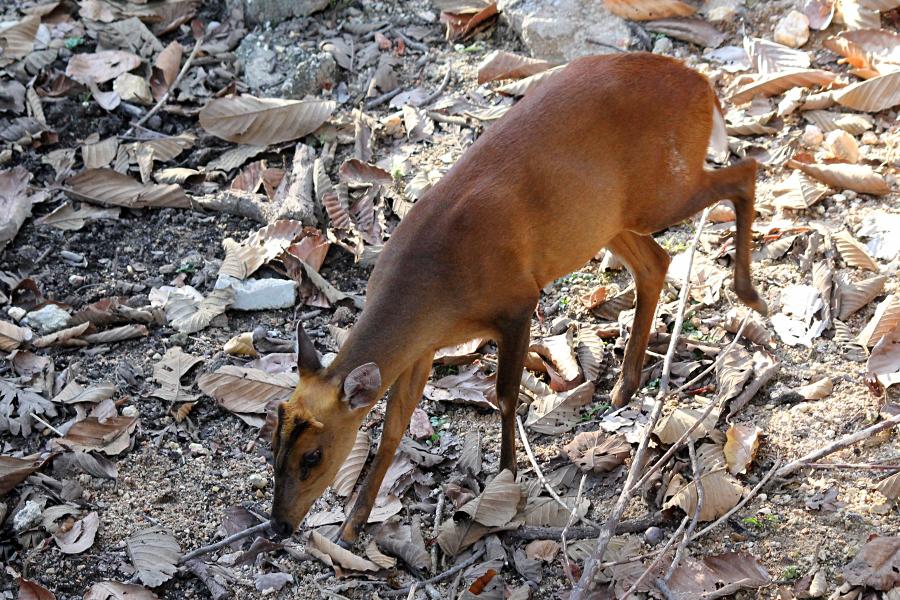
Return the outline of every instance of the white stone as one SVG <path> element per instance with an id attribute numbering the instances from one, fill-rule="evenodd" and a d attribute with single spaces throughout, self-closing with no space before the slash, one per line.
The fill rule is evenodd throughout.
<path id="1" fill-rule="evenodd" d="M 7 314 L 16 322 L 18 322 L 26 315 L 27 311 L 26 311 L 20 307 L 12 306 L 7 310 Z"/>
<path id="2" fill-rule="evenodd" d="M 498 7 L 502 16 L 519 35 L 534 57 L 550 60 L 564 61 L 583 56 L 616 52 L 610 46 L 626 50 L 632 40 L 632 35 L 625 21 L 609 12 L 599 0 L 499 0 Z"/>
<path id="3" fill-rule="evenodd" d="M 860 157 L 860 153 L 858 144 L 853 136 L 849 133 L 843 130 L 835 130 L 828 133 L 825 139 L 825 144 L 832 157 L 841 161 L 849 163 L 857 163 Z"/>
<path id="4" fill-rule="evenodd" d="M 13 530 L 17 533 L 21 533 L 38 524 L 41 521 L 43 509 L 39 503 L 32 500 L 28 500 L 25 505 L 15 516 L 13 520 Z"/>
<path id="5" fill-rule="evenodd" d="M 715 22 L 731 21 L 736 17 L 738 12 L 743 6 L 743 0 L 707 0 L 702 9 L 702 11 L 708 21 Z"/>
<path id="6" fill-rule="evenodd" d="M 122 415 L 126 417 L 135 417 L 139 416 L 139 411 L 137 407 L 133 405 L 125 406 L 122 411 Z"/>
<path id="7" fill-rule="evenodd" d="M 815 148 L 819 146 L 824 139 L 822 131 L 815 125 L 811 124 L 807 124 L 804 130 L 801 140 L 804 146 L 808 148 Z"/>
<path id="8" fill-rule="evenodd" d="M 222 274 L 215 284 L 215 289 L 231 287 L 235 294 L 233 304 L 228 308 L 247 311 L 286 308 L 294 306 L 296 299 L 296 288 L 294 282 L 290 280 L 274 278 L 239 280 Z"/>
<path id="9" fill-rule="evenodd" d="M 189 450 L 191 454 L 196 456 L 205 455 L 209 455 L 209 450 L 202 445 L 198 443 L 189 443 Z"/>
<path id="10" fill-rule="evenodd" d="M 268 479 L 264 474 L 254 473 L 248 477 L 248 481 L 252 487 L 256 489 L 261 490 L 266 488 L 268 483 Z"/>
<path id="11" fill-rule="evenodd" d="M 806 15 L 796 10 L 793 10 L 784 17 L 776 25 L 773 37 L 776 42 L 791 47 L 798 48 L 804 45 L 809 39 L 809 20 Z"/>
<path id="12" fill-rule="evenodd" d="M 70 314 L 62 308 L 54 304 L 49 304 L 38 310 L 29 312 L 23 319 L 23 323 L 37 330 L 43 334 L 51 333 L 65 327 L 70 319 Z"/>
<path id="13" fill-rule="evenodd" d="M 673 44 L 671 40 L 667 37 L 661 37 L 654 43 L 652 51 L 655 54 L 665 55 L 671 53 L 673 49 Z"/>

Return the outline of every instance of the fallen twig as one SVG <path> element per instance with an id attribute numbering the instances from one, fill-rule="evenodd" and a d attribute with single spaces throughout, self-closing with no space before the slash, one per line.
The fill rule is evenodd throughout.
<path id="1" fill-rule="evenodd" d="M 864 470 L 882 470 L 893 471 L 900 470 L 900 464 L 857 463 L 805 463 L 802 468 L 835 469 Z"/>
<path id="2" fill-rule="evenodd" d="M 60 437 L 64 437 L 64 434 L 52 425 L 34 413 L 32 412 L 30 416 Z"/>
<path id="3" fill-rule="evenodd" d="M 557 527 L 522 527 L 505 533 L 516 540 L 530 541 L 540 539 L 555 539 L 561 537 L 563 528 Z M 615 534 L 622 534 L 643 532 L 649 527 L 662 525 L 668 521 L 661 513 L 657 512 L 642 518 L 619 522 L 616 528 Z M 567 540 L 595 538 L 601 533 L 601 527 L 570 527 L 567 533 Z"/>
<path id="4" fill-rule="evenodd" d="M 576 515 L 577 503 L 571 507 L 563 500 L 547 480 L 537 462 L 532 450 L 521 418 L 517 414 L 516 419 L 519 432 L 525 451 L 540 482 L 554 500 L 578 520 L 582 521 L 592 527 L 599 528 L 599 524 L 590 520 L 583 516 Z"/>
<path id="5" fill-rule="evenodd" d="M 583 494 L 587 473 L 583 473 L 580 481 L 574 505 L 566 524 L 563 529 L 561 536 L 562 553 L 566 574 L 572 586 L 576 583 L 572 572 L 570 562 L 568 557 L 567 538 L 568 529 L 573 525 L 577 515 L 575 509 L 580 503 Z"/>
<path id="6" fill-rule="evenodd" d="M 429 105 L 442 95 L 449 83 L 452 71 L 452 63 L 448 61 L 447 70 L 444 77 L 439 86 L 435 91 L 424 99 L 419 105 L 424 107 Z"/>
<path id="7" fill-rule="evenodd" d="M 365 108 L 369 110 L 373 109 L 390 100 L 401 93 L 404 89 L 398 86 L 397 88 L 374 98 L 365 103 Z"/>
<path id="8" fill-rule="evenodd" d="M 709 212 L 708 208 L 702 212 L 687 258 L 687 267 L 680 295 L 675 326 L 671 336 L 670 343 L 660 382 L 660 390 L 651 412 L 647 427 L 632 461 L 626 481 L 610 515 L 603 527 L 597 541 L 597 545 L 593 553 L 586 559 L 582 575 L 570 594 L 569 600 L 584 600 L 593 584 L 596 571 L 604 555 L 618 523 L 628 503 L 638 488 L 633 486 L 638 477 L 638 473 L 643 466 L 651 434 L 658 423 L 667 394 L 669 385 L 671 364 L 677 344 L 687 302 L 694 256 Z"/>
<path id="9" fill-rule="evenodd" d="M 625 599 L 629 598 L 636 592 L 638 587 L 647 577 L 665 555 L 666 552 L 677 539 L 681 537 L 689 520 L 687 516 L 685 516 L 676 531 L 672 534 L 663 547 L 656 551 L 657 555 L 651 564 L 647 566 L 638 578 L 634 582 L 631 586 L 621 597 Z"/>
<path id="10" fill-rule="evenodd" d="M 395 597 L 409 594 L 410 589 L 414 586 L 421 585 L 423 586 L 439 582 L 450 577 L 475 563 L 485 553 L 485 549 L 482 548 L 467 559 L 449 569 L 426 580 L 414 583 L 410 585 L 401 588 L 379 592 L 379 595 L 386 597 Z"/>
<path id="11" fill-rule="evenodd" d="M 702 482 L 702 476 L 700 467 L 698 462 L 694 443 L 690 440 L 688 447 L 690 456 L 695 487 L 697 491 L 697 504 L 692 518 L 688 527 L 684 530 L 682 540 L 679 544 L 674 557 L 662 579 L 668 583 L 683 557 L 687 547 L 691 540 L 699 519 L 705 500 L 705 492 Z"/>
<path id="12" fill-rule="evenodd" d="M 747 586 L 752 582 L 749 578 L 745 578 L 727 585 L 715 591 L 703 595 L 700 600 L 714 600 L 718 598 L 723 598 L 731 595 Z"/>
<path id="13" fill-rule="evenodd" d="M 433 530 L 435 537 L 438 533 L 442 522 L 442 515 L 445 503 L 445 496 L 442 490 L 440 489 L 435 514 Z M 438 565 L 438 552 L 439 546 L 438 544 L 434 544 L 431 550 L 432 571 L 437 573 Z"/>
<path id="14" fill-rule="evenodd" d="M 178 564 L 184 564 L 192 559 L 218 550 L 234 542 L 267 530 L 271 527 L 271 521 L 267 521 L 235 533 L 213 544 L 199 548 L 183 556 Z"/>
<path id="15" fill-rule="evenodd" d="M 891 428 L 900 424 L 900 412 L 888 418 L 867 428 L 848 435 L 824 447 L 810 453 L 790 463 L 779 469 L 775 476 L 780 479 L 789 476 L 809 463 L 813 462 L 823 457 L 831 454 L 870 437 L 883 430 Z"/>
<path id="16" fill-rule="evenodd" d="M 129 128 L 125 135 L 130 136 L 134 129 L 142 126 L 165 105 L 169 98 L 172 90 L 176 89 L 187 72 L 206 38 L 206 36 L 202 36 L 196 41 L 192 50 L 181 69 L 172 83 L 163 95 L 157 102 L 148 112 Z"/>

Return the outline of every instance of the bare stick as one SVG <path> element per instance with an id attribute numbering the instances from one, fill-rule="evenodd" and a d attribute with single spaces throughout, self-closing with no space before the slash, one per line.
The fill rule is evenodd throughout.
<path id="1" fill-rule="evenodd" d="M 418 585 L 423 586 L 439 582 L 451 577 L 476 562 L 485 553 L 485 549 L 481 549 L 464 561 L 445 571 L 426 580 L 420 582 L 416 582 L 408 586 L 401 588 L 379 592 L 382 597 L 394 597 L 407 595 L 412 587 Z"/>
<path id="2" fill-rule="evenodd" d="M 593 527 L 600 528 L 599 524 L 588 519 L 583 516 L 579 517 L 576 514 L 577 504 L 570 507 L 559 495 L 547 480 L 538 464 L 530 446 L 528 439 L 521 417 L 517 415 L 516 418 L 520 436 L 527 455 L 536 473 L 540 482 L 554 500 L 562 507 L 573 515 L 579 520 Z"/>
<path id="3" fill-rule="evenodd" d="M 218 550 L 234 542 L 268 530 L 271 525 L 271 521 L 267 521 L 235 533 L 213 544 L 199 548 L 183 556 L 178 564 L 183 564 L 192 559 Z"/>
<path id="4" fill-rule="evenodd" d="M 655 568 L 667 551 L 678 538 L 681 537 L 689 520 L 687 516 L 685 516 L 676 531 L 670 537 L 662 548 L 656 551 L 657 555 L 653 561 L 641 574 L 631 586 L 621 597 L 626 599 L 636 592 L 638 587 L 648 576 Z"/>
<path id="5" fill-rule="evenodd" d="M 686 549 L 691 540 L 699 519 L 705 499 L 705 491 L 702 484 L 702 476 L 696 454 L 694 442 L 690 441 L 688 444 L 689 453 L 691 461 L 695 487 L 697 491 L 697 505 L 690 523 L 686 530 L 684 530 L 682 541 L 680 542 L 675 555 L 663 578 L 666 583 L 670 580 L 674 572 L 683 558 Z"/>
<path id="6" fill-rule="evenodd" d="M 517 540 L 529 541 L 541 539 L 553 539 L 561 537 L 563 528 L 557 527 L 520 527 L 505 534 Z M 661 525 L 668 521 L 658 512 L 639 519 L 622 521 L 618 523 L 615 534 L 637 533 L 645 531 L 648 527 Z M 601 527 L 571 527 L 567 533 L 567 540 L 595 538 L 601 533 Z"/>
<path id="7" fill-rule="evenodd" d="M 713 600 L 726 597 L 731 595 L 743 588 L 748 586 L 752 581 L 748 578 L 743 579 L 724 586 L 716 591 L 705 594 L 701 596 L 701 600 Z"/>
<path id="8" fill-rule="evenodd" d="M 30 416 L 60 437 L 64 437 L 64 434 L 57 429 L 39 416 L 32 412 Z"/>
<path id="9" fill-rule="evenodd" d="M 441 489 L 438 499 L 435 514 L 434 525 L 433 527 L 434 535 L 437 535 L 442 522 L 442 515 L 445 503 L 445 495 Z M 438 553 L 439 545 L 435 543 L 431 551 L 432 572 L 437 572 L 438 568 Z"/>
<path id="10" fill-rule="evenodd" d="M 846 436 L 829 445 L 808 454 L 784 466 L 776 473 L 776 477 L 780 478 L 784 478 L 792 474 L 796 471 L 804 467 L 807 463 L 814 462 L 823 457 L 834 453 L 858 442 L 868 438 L 883 430 L 891 428 L 900 424 L 900 412 L 891 417 L 867 428 Z"/>
<path id="11" fill-rule="evenodd" d="M 740 510 L 753 498 L 758 494 L 773 476 L 776 472 L 781 464 L 780 457 L 763 478 L 741 501 L 725 514 L 715 521 L 694 535 L 692 539 L 697 539 L 705 535 L 727 520 L 734 514 Z"/>
<path id="12" fill-rule="evenodd" d="M 386 93 L 376 97 L 366 102 L 365 107 L 368 110 L 375 108 L 388 101 L 400 94 L 404 89 L 400 87 L 398 87 Z"/>
<path id="13" fill-rule="evenodd" d="M 833 469 L 868 470 L 886 470 L 891 471 L 900 470 L 900 464 L 857 463 L 805 463 L 802 468 Z"/>
<path id="14" fill-rule="evenodd" d="M 678 305 L 678 316 L 672 333 L 661 380 L 659 393 L 651 411 L 649 422 L 631 464 L 626 481 L 610 515 L 603 527 L 597 541 L 597 545 L 594 551 L 585 562 L 583 573 L 570 595 L 569 600 L 584 600 L 593 585 L 596 570 L 604 555 L 618 523 L 629 501 L 638 489 L 633 484 L 638 478 L 638 474 L 643 466 L 651 434 L 658 422 L 666 399 L 669 385 L 671 364 L 677 344 L 688 298 L 693 260 L 709 211 L 709 207 L 702 212 L 693 241 L 688 254 L 688 261 Z"/>
<path id="15" fill-rule="evenodd" d="M 207 36 L 203 36 L 196 41 L 192 50 L 175 79 L 155 105 L 142 117 L 133 125 L 129 129 L 125 135 L 131 135 L 134 129 L 140 127 L 162 108 L 168 100 L 172 90 L 176 89 L 187 72 Z"/>
<path id="16" fill-rule="evenodd" d="M 443 94 L 449 83 L 452 71 L 452 63 L 448 61 L 447 71 L 438 88 L 431 94 L 424 99 L 420 104 L 420 106 L 428 106 Z"/>
<path id="17" fill-rule="evenodd" d="M 568 529 L 573 525 L 576 518 L 576 514 L 575 510 L 580 503 L 582 496 L 587 475 L 587 473 L 582 473 L 574 505 L 566 524 L 561 534 L 561 539 L 563 558 L 567 578 L 570 580 L 570 584 L 574 586 L 576 582 L 572 573 L 571 565 L 568 557 L 567 538 Z"/>

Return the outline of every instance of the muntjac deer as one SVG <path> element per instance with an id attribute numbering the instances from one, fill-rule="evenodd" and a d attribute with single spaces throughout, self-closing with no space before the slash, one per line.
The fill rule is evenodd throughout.
<path id="1" fill-rule="evenodd" d="M 707 79 L 673 59 L 645 53 L 579 58 L 544 81 L 483 134 L 440 181 L 418 201 L 387 242 L 370 278 L 364 311 L 334 361 L 324 369 L 309 338 L 298 328 L 299 383 L 290 400 L 280 406 L 273 442 L 275 477 L 273 529 L 282 536 L 294 531 L 318 496 L 329 486 L 352 447 L 365 416 L 389 387 L 382 438 L 354 507 L 339 533 L 342 542 L 353 543 L 370 513 L 375 497 L 429 376 L 436 349 L 479 337 L 492 338 L 499 346 L 496 392 L 502 423 L 500 468 L 515 471 L 515 414 L 524 360 L 529 343 L 531 318 L 543 287 L 587 263 L 604 246 L 620 257 L 635 278 L 638 304 L 620 376 L 611 394 L 614 406 L 623 406 L 638 388 L 649 333 L 670 258 L 649 234 L 679 223 L 718 200 L 732 200 L 736 213 L 735 292 L 744 303 L 764 314 L 767 307 L 752 286 L 749 269 L 756 163 L 749 159 L 725 168 L 706 170 L 704 164 L 715 118 L 721 121 L 720 107 Z"/>

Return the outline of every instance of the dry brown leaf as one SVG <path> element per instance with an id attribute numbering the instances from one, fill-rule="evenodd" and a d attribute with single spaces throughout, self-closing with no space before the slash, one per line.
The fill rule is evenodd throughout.
<path id="1" fill-rule="evenodd" d="M 203 358 L 184 353 L 180 346 L 174 346 L 167 351 L 153 369 L 153 378 L 160 387 L 152 392 L 151 396 L 157 397 L 170 402 L 187 402 L 195 400 L 199 395 L 192 392 L 181 384 L 181 379 L 198 364 L 203 362 Z"/>
<path id="2" fill-rule="evenodd" d="M 825 133 L 840 129 L 854 135 L 858 135 L 874 127 L 874 121 L 869 115 L 859 114 L 842 113 L 824 110 L 810 110 L 803 113 L 805 118 L 818 127 Z"/>
<path id="3" fill-rule="evenodd" d="M 20 21 L 10 26 L 0 30 L 0 61 L 5 64 L 12 60 L 18 60 L 24 58 L 32 52 L 41 20 L 39 16 L 32 15 L 25 17 Z"/>
<path id="4" fill-rule="evenodd" d="M 74 54 L 70 59 L 66 68 L 66 75 L 82 84 L 101 83 L 111 80 L 141 65 L 141 58 L 135 54 L 119 50 L 105 50 L 100 52 Z"/>
<path id="5" fill-rule="evenodd" d="M 279 220 L 251 234 L 247 239 L 240 243 L 236 242 L 230 238 L 226 238 L 223 244 L 226 252 L 226 256 L 219 270 L 219 275 L 225 275 L 239 279 L 245 279 L 263 265 L 279 256 L 288 247 L 303 233 L 304 229 L 302 222 L 294 220 Z"/>
<path id="6" fill-rule="evenodd" d="M 826 29 L 831 23 L 835 12 L 836 0 L 807 0 L 803 6 L 803 12 L 809 20 L 809 24 L 810 28 L 817 31 Z"/>
<path id="7" fill-rule="evenodd" d="M 14 350 L 24 343 L 30 342 L 33 337 L 33 333 L 28 327 L 21 327 L 9 322 L 0 320 L 0 350 L 6 352 L 10 352 Z"/>
<path id="8" fill-rule="evenodd" d="M 119 207 L 107 208 L 101 208 L 84 203 L 76 210 L 71 203 L 66 202 L 55 209 L 50 213 L 34 221 L 36 225 L 42 225 L 51 226 L 61 230 L 72 231 L 81 229 L 88 220 L 101 219 L 110 219 L 114 220 L 119 218 L 120 211 Z"/>
<path id="9" fill-rule="evenodd" d="M 479 6 L 474 10 L 464 10 L 457 12 L 442 11 L 439 20 L 447 25 L 447 31 L 446 36 L 449 41 L 462 41 L 472 36 L 482 29 L 498 14 L 497 3 L 492 2 Z"/>
<path id="10" fill-rule="evenodd" d="M 379 550 L 376 543 L 373 539 L 366 547 L 365 552 L 368 559 L 383 569 L 390 569 L 396 566 L 397 560 L 396 558 L 386 555 Z"/>
<path id="11" fill-rule="evenodd" d="M 164 49 L 158 54 L 154 61 L 152 73 L 149 82 L 154 99 L 158 100 L 168 91 L 176 78 L 179 71 L 184 50 L 180 43 L 173 41 Z"/>
<path id="12" fill-rule="evenodd" d="M 723 515 L 739 502 L 745 490 L 738 480 L 723 470 L 712 472 L 702 475 L 700 481 L 704 491 L 704 503 L 701 509 L 699 520 L 703 522 L 711 521 Z M 665 503 L 664 508 L 679 507 L 688 515 L 692 516 L 696 512 L 698 497 L 695 482 L 691 482 L 679 490 Z"/>
<path id="13" fill-rule="evenodd" d="M 881 20 L 878 11 L 863 5 L 862 0 L 838 0 L 838 11 L 836 15 L 846 25 L 848 29 L 854 30 L 880 28 L 881 24 Z"/>
<path id="14" fill-rule="evenodd" d="M 592 382 L 585 382 L 570 391 L 549 395 L 536 399 L 531 405 L 525 424 L 530 430 L 548 435 L 554 435 L 571 430 L 580 419 L 580 409 L 591 401 L 595 387 Z"/>
<path id="15" fill-rule="evenodd" d="M 793 391 L 807 400 L 820 400 L 830 395 L 833 390 L 833 383 L 830 377 L 826 377 L 797 388 Z"/>
<path id="16" fill-rule="evenodd" d="M 863 112 L 879 112 L 900 104 L 900 69 L 864 81 L 855 83 L 839 90 L 834 93 L 834 99 L 840 104 Z"/>
<path id="17" fill-rule="evenodd" d="M 887 388 L 900 382 L 900 325 L 897 325 L 875 345 L 867 361 L 867 378 L 875 378 L 883 388 Z"/>
<path id="18" fill-rule="evenodd" d="M 900 472 L 897 472 L 879 482 L 875 489 L 878 491 L 891 501 L 896 500 L 900 497 Z"/>
<path id="19" fill-rule="evenodd" d="M 478 83 L 482 84 L 487 82 L 506 79 L 519 79 L 539 73 L 555 65 L 548 61 L 527 57 L 500 50 L 495 50 L 488 54 L 480 64 L 478 68 Z"/>
<path id="20" fill-rule="evenodd" d="M 769 346 L 772 341 L 772 334 L 761 321 L 757 319 L 754 313 L 751 313 L 744 328 L 742 335 L 743 337 L 760 346 Z M 723 326 L 726 331 L 736 334 L 740 327 L 741 322 L 744 318 L 748 311 L 742 309 L 732 308 L 726 315 Z"/>
<path id="21" fill-rule="evenodd" d="M 54 534 L 54 540 L 61 551 L 66 554 L 78 554 L 86 550 L 91 547 L 93 543 L 100 524 L 99 516 L 97 512 L 90 512 L 85 518 L 77 521 L 73 524 L 71 528 L 64 532 Z"/>
<path id="22" fill-rule="evenodd" d="M 571 328 L 565 333 L 544 338 L 531 344 L 530 349 L 550 362 L 566 384 L 565 389 L 569 389 L 572 383 L 576 382 L 580 379 L 581 373 L 574 347 L 574 332 Z"/>
<path id="23" fill-rule="evenodd" d="M 458 374 L 445 376 L 437 380 L 431 381 L 426 385 L 424 392 L 425 396 L 432 400 L 472 404 L 482 407 L 496 409 L 495 400 L 488 400 L 488 396 L 493 397 L 495 382 L 495 377 L 486 375 L 477 364 L 460 368 Z"/>
<path id="24" fill-rule="evenodd" d="M 758 73 L 762 76 L 799 69 L 807 69 L 810 65 L 810 58 L 807 52 L 789 47 L 772 41 L 759 38 L 747 37 L 744 41 L 744 48 L 751 60 L 751 64 Z"/>
<path id="25" fill-rule="evenodd" d="M 787 164 L 790 167 L 798 169 L 804 173 L 828 185 L 841 189 L 849 189 L 861 193 L 876 195 L 884 195 L 891 192 L 883 176 L 867 165 L 853 164 L 812 164 L 804 163 L 794 160 L 789 160 Z"/>
<path id="26" fill-rule="evenodd" d="M 724 457 L 730 473 L 735 475 L 745 472 L 754 458 L 759 445 L 759 438 L 762 431 L 754 425 L 731 425 L 726 432 L 726 440 L 723 450 Z"/>
<path id="27" fill-rule="evenodd" d="M 358 430 L 353 448 L 350 453 L 341 465 L 332 484 L 333 491 L 340 496 L 345 497 L 350 495 L 367 460 L 371 444 L 371 440 L 367 431 L 363 430 Z"/>
<path id="28" fill-rule="evenodd" d="M 99 383 L 91 384 L 86 388 L 75 381 L 71 381 L 53 398 L 53 402 L 58 403 L 68 404 L 89 403 L 96 404 L 112 398 L 116 395 L 117 390 L 115 385 L 111 383 Z"/>
<path id="29" fill-rule="evenodd" d="M 160 208 L 164 207 L 189 208 L 192 204 L 183 189 L 177 185 L 143 184 L 127 176 L 110 169 L 103 168 L 87 170 L 67 180 L 66 192 L 76 199 L 95 203 L 132 208 Z"/>
<path id="30" fill-rule="evenodd" d="M 108 167 L 112 161 L 116 158 L 119 147 L 119 142 L 117 137 L 113 136 L 96 142 L 83 144 L 80 148 L 83 162 L 85 169 L 92 169 Z"/>
<path id="31" fill-rule="evenodd" d="M 229 287 L 213 290 L 209 295 L 199 301 L 193 296 L 176 290 L 169 294 L 164 306 L 167 321 L 175 329 L 183 333 L 194 333 L 207 327 L 216 316 L 223 314 L 228 306 L 234 301 L 234 291 Z"/>
<path id="32" fill-rule="evenodd" d="M 263 370 L 226 365 L 214 372 L 202 375 L 198 379 L 198 387 L 206 394 L 212 397 L 223 407 L 234 412 L 264 414 L 269 404 L 289 399 L 299 381 L 296 373 L 269 374 Z"/>
<path id="33" fill-rule="evenodd" d="M 884 29 L 864 29 L 853 31 L 844 31 L 833 37 L 828 38 L 823 41 L 823 46 L 844 57 L 843 61 L 851 65 L 854 69 L 854 73 L 878 75 L 887 73 L 895 69 L 894 65 L 900 64 L 900 35 Z"/>
<path id="34" fill-rule="evenodd" d="M 867 252 L 864 246 L 859 242 L 846 230 L 832 234 L 832 240 L 845 263 L 850 266 L 877 272 L 880 270 L 878 265 Z"/>
<path id="35" fill-rule="evenodd" d="M 726 586 L 736 591 L 743 588 L 761 588 L 771 584 L 771 577 L 755 557 L 744 551 L 739 551 L 704 557 L 701 561 L 689 557 L 675 570 L 669 583 L 673 595 L 679 598 L 703 598 L 711 596 Z"/>
<path id="36" fill-rule="evenodd" d="M 827 193 L 828 188 L 800 171 L 795 170 L 780 184 L 773 188 L 774 204 L 777 208 L 797 210 L 804 210 L 810 207 L 820 200 Z"/>
<path id="37" fill-rule="evenodd" d="M 17 582 L 19 587 L 18 592 L 18 600 L 56 600 L 56 596 L 51 592 L 36 582 L 19 577 Z"/>
<path id="38" fill-rule="evenodd" d="M 76 343 L 70 343 L 73 339 L 83 335 L 92 323 L 85 322 L 35 339 L 32 343 L 34 347 L 39 349 L 54 345 L 86 345 L 86 342 Z"/>
<path id="39" fill-rule="evenodd" d="M 562 69 L 566 65 L 559 65 L 545 70 L 517 81 L 512 82 L 496 88 L 497 92 L 504 95 L 517 97 L 523 96 L 538 86 L 545 81 L 556 72 Z"/>
<path id="40" fill-rule="evenodd" d="M 576 346 L 575 350 L 579 366 L 586 381 L 594 381 L 598 378 L 603 357 L 604 351 L 604 344 L 595 330 L 591 329 L 582 328 L 578 333 L 576 340 Z"/>
<path id="41" fill-rule="evenodd" d="M 528 558 L 535 560 L 541 560 L 545 562 L 550 563 L 554 560 L 561 547 L 559 543 L 553 540 L 534 540 L 525 546 L 525 553 Z"/>
<path id="42" fill-rule="evenodd" d="M 230 355 L 254 358 L 258 357 L 259 353 L 254 346 L 253 337 L 253 332 L 244 332 L 228 340 L 223 347 L 224 352 Z"/>
<path id="43" fill-rule="evenodd" d="M 675 17 L 677 18 L 652 20 L 643 25 L 649 31 L 663 34 L 671 38 L 693 43 L 703 47 L 714 48 L 722 44 L 726 36 L 710 23 L 702 19 Z"/>
<path id="44" fill-rule="evenodd" d="M 110 581 L 94 583 L 84 596 L 84 600 L 158 600 L 158 596 L 151 591 L 141 586 Z"/>
<path id="45" fill-rule="evenodd" d="M 0 498 L 4 497 L 9 492 L 33 473 L 40 469 L 46 462 L 50 455 L 43 456 L 36 454 L 22 458 L 7 456 L 0 456 Z"/>
<path id="46" fill-rule="evenodd" d="M 89 451 L 95 450 L 110 456 L 114 456 L 122 453 L 130 446 L 131 440 L 130 436 L 137 425 L 137 417 L 111 417 L 102 422 L 95 417 L 89 417 L 74 424 L 68 431 L 64 437 L 56 440 L 58 444 L 71 450 Z"/>
<path id="47" fill-rule="evenodd" d="M 563 447 L 564 454 L 584 472 L 597 474 L 610 471 L 622 464 L 629 457 L 631 449 L 630 445 L 622 435 L 609 435 L 601 431 L 583 432 L 579 434 L 570 442 Z"/>
<path id="48" fill-rule="evenodd" d="M 391 519 L 379 527 L 375 537 L 375 541 L 381 549 L 399 558 L 410 567 L 419 571 L 429 568 L 430 564 L 429 555 L 425 547 L 420 528 L 414 522 L 412 526 L 401 525 L 397 519 Z"/>
<path id="49" fill-rule="evenodd" d="M 900 585 L 900 536 L 875 536 L 864 544 L 854 558 L 843 570 L 843 574 L 849 584 L 871 587 L 877 590 L 888 591 Z"/>
<path id="50" fill-rule="evenodd" d="M 641 21 L 676 17 L 685 17 L 694 14 L 695 8 L 679 0 L 603 0 L 604 7 L 617 16 L 622 18 Z"/>
<path id="51" fill-rule="evenodd" d="M 213 135 L 235 143 L 255 145 L 269 145 L 294 140 L 313 132 L 329 118 L 334 110 L 336 104 L 332 101 L 303 100 L 286 100 L 274 98 L 258 98 L 251 96 L 231 96 L 210 101 L 199 113 L 199 121 L 204 130 Z"/>
<path id="52" fill-rule="evenodd" d="M 588 309 L 593 309 L 597 307 L 601 304 L 606 301 L 609 291 L 609 287 L 605 285 L 599 285 L 591 291 L 581 296 L 580 299 L 581 303 Z"/>
<path id="53" fill-rule="evenodd" d="M 17 166 L 11 169 L 0 171 L 0 250 L 15 236 L 27 217 L 31 214 L 32 205 L 43 200 L 43 193 L 30 193 L 27 187 L 33 175 L 21 166 Z"/>
<path id="54" fill-rule="evenodd" d="M 333 567 L 337 566 L 350 571 L 365 572 L 372 572 L 380 570 L 379 565 L 369 560 L 356 555 L 326 538 L 316 531 L 312 530 L 306 550 L 313 556 L 327 565 Z"/>
<path id="55" fill-rule="evenodd" d="M 877 344 L 881 339 L 895 328 L 900 322 L 900 297 L 896 294 L 891 294 L 883 301 L 878 306 L 874 315 L 860 334 L 858 338 L 859 343 L 867 347 L 871 347 Z"/>
<path id="56" fill-rule="evenodd" d="M 567 507 L 561 506 L 554 498 L 543 496 L 536 496 L 528 499 L 523 510 L 525 525 L 532 527 L 564 527 L 570 518 L 573 506 L 577 517 L 584 516 L 590 507 L 589 499 L 583 499 L 576 505 L 576 497 L 561 498 Z"/>
<path id="57" fill-rule="evenodd" d="M 474 499 L 459 508 L 454 518 L 459 519 L 460 513 L 464 513 L 476 523 L 489 527 L 500 527 L 506 525 L 516 515 L 521 494 L 521 489 L 515 481 L 514 475 L 508 470 L 503 470 L 492 480 L 486 484 L 482 493 Z"/>
<path id="58" fill-rule="evenodd" d="M 689 429 L 699 420 L 705 411 L 705 408 L 695 409 L 676 408 L 673 412 L 666 416 L 658 423 L 654 433 L 663 444 L 673 444 Z M 688 438 L 695 441 L 707 436 L 714 428 L 719 416 L 719 409 L 713 409 L 703 422 L 695 428 Z M 747 367 L 752 369 L 752 364 Z"/>
<path id="59" fill-rule="evenodd" d="M 96 333 L 83 335 L 79 338 L 70 341 L 74 344 L 80 341 L 86 342 L 88 344 L 105 344 L 123 341 L 149 335 L 149 330 L 145 325 L 141 324 L 137 325 L 129 324 L 104 331 Z"/>
<path id="60" fill-rule="evenodd" d="M 177 566 L 181 556 L 181 551 L 177 540 L 165 529 L 161 527 L 153 527 L 136 532 L 126 540 L 127 553 L 141 582 L 151 587 L 156 587 L 169 580 L 178 570 Z"/>
<path id="61" fill-rule="evenodd" d="M 838 282 L 837 293 L 838 305 L 838 318 L 844 320 L 868 304 L 881 294 L 887 281 L 887 277 L 883 275 L 879 275 L 854 283 L 846 280 Z"/>
<path id="62" fill-rule="evenodd" d="M 836 77 L 835 73 L 828 71 L 813 69 L 791 69 L 760 77 L 754 82 L 741 87 L 731 96 L 730 101 L 735 104 L 740 104 L 750 101 L 756 96 L 762 96 L 767 97 L 777 95 L 791 88 L 798 87 L 824 86 L 833 82 Z"/>
<path id="63" fill-rule="evenodd" d="M 364 186 L 376 184 L 386 185 L 390 185 L 393 181 L 391 174 L 377 166 L 367 163 L 355 158 L 350 158 L 343 162 L 339 170 L 339 176 L 341 181 L 346 183 L 352 187 Z"/>

